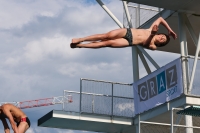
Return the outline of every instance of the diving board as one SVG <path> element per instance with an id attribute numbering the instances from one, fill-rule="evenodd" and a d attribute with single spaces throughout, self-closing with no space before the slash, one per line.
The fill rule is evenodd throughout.
<path id="1" fill-rule="evenodd" d="M 113 117 L 101 115 L 83 114 L 72 112 L 68 112 L 60 110 L 53 110 L 51 111 L 42 117 L 38 120 L 38 126 L 43 127 L 57 128 L 66 129 L 78 130 L 87 131 L 101 132 L 114 133 L 118 132 L 122 133 L 126 133 L 131 132 L 135 130 L 133 125 L 132 124 L 132 118 L 127 118 Z"/>

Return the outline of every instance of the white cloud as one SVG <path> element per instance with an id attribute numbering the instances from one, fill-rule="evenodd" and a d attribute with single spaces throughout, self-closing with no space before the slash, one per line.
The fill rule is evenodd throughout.
<path id="1" fill-rule="evenodd" d="M 25 58 L 27 62 L 29 62 L 33 63 L 41 61 L 46 59 L 50 57 L 48 56 L 53 56 L 61 58 L 63 58 L 67 59 L 73 56 L 75 56 L 76 53 L 73 52 L 71 48 L 70 50 L 69 44 L 71 43 L 71 39 L 68 38 L 62 35 L 56 35 L 52 38 L 46 38 L 46 37 L 36 41 L 30 42 L 22 49 L 24 49 L 24 53 L 21 58 Z"/>
<path id="2" fill-rule="evenodd" d="M 62 9 L 63 5 L 59 5 L 61 4 L 55 0 L 53 1 L 44 0 L 42 1 L 34 1 L 36 2 L 30 1 L 18 1 L 13 0 L 9 1 L 1 1 L 0 4 L 0 18 L 1 16 L 0 23 L 1 23 L 0 28 L 4 28 L 21 27 L 25 24 L 33 20 L 35 16 L 40 16 L 38 15 L 47 16 L 53 16 L 56 14 Z"/>
<path id="3" fill-rule="evenodd" d="M 75 64 L 70 64 L 68 65 L 67 63 L 66 65 L 62 65 L 59 69 L 58 67 L 58 72 L 62 74 L 62 75 L 66 75 L 70 77 L 74 77 L 79 71 L 79 67 L 80 69 L 82 67 L 78 65 L 79 66 L 78 68 L 74 66 L 72 67 L 70 66 Z"/>
<path id="4" fill-rule="evenodd" d="M 5 65 L 12 66 L 16 66 L 19 62 L 20 58 L 16 57 L 15 58 L 13 57 L 8 57 L 5 62 Z"/>
<path id="5" fill-rule="evenodd" d="M 45 11 L 40 14 L 42 16 L 50 17 L 54 17 L 56 15 L 51 12 Z"/>

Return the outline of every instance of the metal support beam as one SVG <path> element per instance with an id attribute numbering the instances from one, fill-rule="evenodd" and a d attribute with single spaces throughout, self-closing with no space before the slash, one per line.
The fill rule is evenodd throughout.
<path id="1" fill-rule="evenodd" d="M 186 126 L 188 126 L 186 129 L 186 133 L 193 133 L 193 127 L 192 129 L 193 124 L 192 121 L 192 117 L 193 116 L 185 115 L 185 122 Z M 188 108 L 188 106 L 185 106 L 185 108 Z"/>
<path id="2" fill-rule="evenodd" d="M 138 79 L 139 81 L 139 69 L 138 56 L 138 51 L 136 47 L 132 47 L 132 59 L 133 73 L 133 82 L 137 81 Z"/>
<path id="3" fill-rule="evenodd" d="M 159 66 L 151 57 L 142 47 L 137 45 L 137 47 L 148 59 L 154 66 L 157 70 L 158 69 L 161 68 Z"/>
<path id="4" fill-rule="evenodd" d="M 174 108 L 172 108 L 171 111 L 171 133 L 173 133 L 174 129 L 174 125 L 172 124 L 174 123 L 173 120 L 174 122 L 173 117 L 173 112 Z"/>
<path id="5" fill-rule="evenodd" d="M 138 53 L 143 64 L 145 68 L 147 73 L 150 74 L 151 72 L 150 68 L 149 67 L 148 63 L 147 63 L 145 58 L 141 51 L 138 51 Z"/>
<path id="6" fill-rule="evenodd" d="M 136 126 L 136 133 L 141 133 L 140 128 L 141 130 L 141 128 L 140 115 L 138 115 L 138 123 L 134 126 Z"/>
<path id="7" fill-rule="evenodd" d="M 139 70 L 138 55 L 138 51 L 137 47 L 133 46 L 135 47 L 132 47 L 132 61 L 133 65 L 132 63 L 133 69 L 133 82 L 137 81 L 139 78 Z M 127 17 L 127 20 L 129 24 L 129 27 L 132 28 L 132 26 L 130 16 L 128 9 L 127 2 L 125 1 L 121 1 L 123 2 L 124 10 L 125 8 L 125 13 Z M 136 15 L 136 21 L 138 19 Z"/>
<path id="8" fill-rule="evenodd" d="M 182 67 L 183 81 L 184 93 L 187 94 L 188 92 L 187 93 L 189 86 L 189 80 L 188 59 L 184 57 L 187 56 L 188 56 L 187 44 L 186 31 L 186 27 L 185 23 L 184 14 L 182 13 L 178 13 L 179 27 L 180 44 L 181 52 L 180 50 L 181 54 L 182 58 L 181 57 L 182 63 Z M 186 126 L 191 126 L 192 124 L 192 117 L 185 116 Z M 186 133 L 192 133 L 192 129 L 190 128 L 186 128 Z"/>
<path id="9" fill-rule="evenodd" d="M 140 4 L 137 4 L 136 13 L 136 20 L 135 25 L 136 23 L 136 27 L 137 29 L 140 25 Z"/>
<path id="10" fill-rule="evenodd" d="M 192 89 L 194 78 L 194 76 L 196 68 L 198 58 L 200 47 L 200 34 L 199 37 L 196 51 L 195 56 L 194 62 L 193 65 L 191 77 L 190 82 L 188 93 L 190 93 Z"/>
<path id="11" fill-rule="evenodd" d="M 105 5 L 106 4 L 102 4 L 104 3 L 100 0 L 96 0 L 99 4 L 108 14 L 118 25 L 120 28 L 123 28 L 123 26 L 120 22 L 114 15 Z"/>
<path id="12" fill-rule="evenodd" d="M 80 100 L 79 109 L 79 113 L 82 113 L 82 79 L 80 77 Z"/>
<path id="13" fill-rule="evenodd" d="M 186 28 L 187 28 L 192 39 L 195 45 L 197 46 L 198 40 L 196 36 L 194 31 L 190 22 L 185 14 L 183 14 L 183 17 L 185 21 Z"/>
<path id="14" fill-rule="evenodd" d="M 182 13 L 178 13 L 179 25 L 179 31 L 180 47 L 181 49 L 180 50 L 182 58 L 181 57 L 182 63 L 182 67 L 183 81 L 184 93 L 187 94 L 187 90 L 189 86 L 189 76 L 188 71 L 189 73 L 188 68 L 188 59 L 185 57 L 188 56 L 187 46 L 186 33 L 186 27 L 184 21 L 185 23 L 183 15 L 184 17 L 184 14 Z"/>
<path id="15" fill-rule="evenodd" d="M 123 1 L 123 5 L 125 13 L 129 26 L 129 28 L 133 28 L 131 21 L 131 19 L 130 14 L 128 10 L 127 1 Z"/>
<path id="16" fill-rule="evenodd" d="M 62 105 L 62 109 L 64 112 L 65 107 L 65 103 L 63 101 Z M 65 91 L 63 91 L 63 97 L 65 97 Z"/>
<path id="17" fill-rule="evenodd" d="M 189 94 L 191 92 L 193 84 L 195 71 L 196 69 L 197 62 L 199 53 L 199 49 L 200 45 L 199 46 L 199 41 L 196 36 L 191 24 L 188 19 L 186 15 L 185 14 L 183 15 L 185 22 L 185 24 L 193 41 L 197 48 L 196 50 L 195 57 L 192 70 L 190 81 L 188 92 Z"/>

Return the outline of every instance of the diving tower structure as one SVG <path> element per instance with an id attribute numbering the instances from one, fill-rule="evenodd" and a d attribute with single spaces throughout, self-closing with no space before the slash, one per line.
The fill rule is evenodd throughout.
<path id="1" fill-rule="evenodd" d="M 133 79 L 133 84 L 114 83 L 112 82 L 81 79 L 80 86 L 80 92 L 75 92 L 65 91 L 73 96 L 74 101 L 63 106 L 63 110 L 53 110 L 38 120 L 38 126 L 45 127 L 60 128 L 78 130 L 113 133 L 120 132 L 127 133 L 131 132 L 138 133 L 157 133 L 161 132 L 172 133 L 196 133 L 200 132 L 200 118 L 192 115 L 180 115 L 188 111 L 194 110 L 192 108 L 200 106 L 200 83 L 197 76 L 200 71 L 197 69 L 200 65 L 198 62 L 199 58 L 200 42 L 200 26 L 197 25 L 200 23 L 200 1 L 196 0 L 170 0 L 166 1 L 162 0 L 130 0 L 122 1 L 124 8 L 124 21 L 123 25 L 106 6 L 101 0 L 96 0 L 99 4 L 117 24 L 121 28 L 127 27 L 142 28 L 149 28 L 152 23 L 158 18 L 161 17 L 165 19 L 170 26 L 178 35 L 178 39 L 175 40 L 171 39 L 170 43 L 164 47 L 158 47 L 158 51 L 168 52 L 180 54 L 180 57 L 165 66 L 159 66 L 155 60 L 148 53 L 145 49 L 140 46 L 136 46 L 132 47 Z M 139 88 L 145 86 L 151 86 L 154 81 L 159 83 L 158 77 L 166 78 L 166 88 L 172 85 L 169 83 L 175 83 L 180 84 L 175 88 L 167 88 L 171 91 L 166 90 L 162 91 L 158 90 L 159 94 L 165 91 L 167 96 L 173 89 L 173 94 L 179 91 L 179 93 L 175 96 L 164 97 L 164 101 L 160 101 L 164 96 L 157 96 L 160 98 L 155 98 L 154 95 L 150 95 L 148 91 L 143 92 L 144 95 L 148 93 L 148 97 L 141 97 L 142 93 L 139 93 Z M 155 9 L 154 15 L 143 23 L 141 23 L 142 18 L 141 13 L 143 6 L 141 5 L 154 6 L 149 8 Z M 140 73 L 139 60 L 142 62 L 147 73 L 147 76 L 141 77 Z M 175 72 L 177 81 L 171 79 L 167 74 L 171 74 Z M 166 31 L 165 27 L 160 26 L 159 32 L 165 33 Z M 155 71 L 151 70 L 148 61 L 158 70 Z M 115 85 L 124 86 L 121 88 L 115 87 Z M 134 13 L 130 12 L 131 8 L 134 8 Z M 150 105 L 145 102 L 150 99 Z M 75 104 L 72 106 L 67 106 L 70 104 Z M 172 81 L 167 84 L 169 80 Z M 88 84 L 85 86 L 82 84 Z M 109 89 L 104 89 L 108 87 Z"/>

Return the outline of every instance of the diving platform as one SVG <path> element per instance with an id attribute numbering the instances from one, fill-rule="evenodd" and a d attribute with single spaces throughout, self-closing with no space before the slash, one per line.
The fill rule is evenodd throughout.
<path id="1" fill-rule="evenodd" d="M 200 106 L 195 106 L 193 105 L 189 107 L 184 109 L 177 112 L 177 114 L 188 115 L 200 117 Z"/>
<path id="2" fill-rule="evenodd" d="M 73 106 L 73 102 L 70 106 L 71 103 L 65 106 L 68 108 L 64 110 L 53 110 L 48 113 L 39 119 L 38 120 L 38 126 L 40 127 L 55 128 L 66 129 L 86 131 L 100 132 L 117 133 L 115 132 L 126 133 L 137 133 L 136 130 L 136 125 L 140 124 L 142 129 L 150 130 L 154 130 L 147 126 L 151 125 L 155 125 L 159 127 L 155 127 L 157 132 L 162 132 L 162 130 L 165 130 L 166 132 L 170 132 L 171 121 L 172 117 L 172 108 L 179 108 L 173 112 L 174 122 L 177 125 L 181 123 L 182 124 L 184 120 L 183 118 L 186 113 L 186 111 L 190 113 L 197 106 L 200 107 L 200 96 L 185 95 L 181 95 L 181 96 L 173 100 L 163 104 L 144 112 L 139 115 L 127 117 L 122 117 L 109 115 L 105 115 L 94 113 L 87 113 L 75 112 L 69 111 L 71 106 Z M 189 108 L 184 109 L 185 105 L 186 106 L 191 106 L 194 108 L 193 109 Z M 176 123 L 178 117 L 182 118 L 180 122 Z M 192 125 L 200 126 L 197 122 Z M 194 117 L 198 122 L 200 119 Z M 73 96 L 75 95 L 71 92 L 69 93 Z M 182 111 L 184 110 L 184 112 L 178 113 L 178 112 Z M 161 128 L 162 124 L 165 125 Z M 199 109 L 195 111 L 200 111 Z M 144 130 L 143 133 L 145 133 Z M 199 129 L 198 132 L 200 131 Z M 175 132 L 178 133 L 180 132 Z"/>
<path id="3" fill-rule="evenodd" d="M 114 133 L 119 132 L 128 133 L 133 131 L 134 130 L 135 130 L 133 125 L 132 127 L 132 118 L 127 118 L 113 117 L 100 115 L 88 114 L 82 114 L 73 112 L 69 112 L 56 110 L 53 110 L 38 120 L 38 126 L 45 127 L 55 128 L 68 129 L 77 130 L 88 131 L 101 132 Z"/>
<path id="4" fill-rule="evenodd" d="M 200 109 L 199 108 L 197 109 L 196 107 L 200 107 L 200 96 L 194 96 L 182 95 L 182 96 L 164 104 L 147 111 L 140 114 L 140 116 L 138 116 L 134 117 L 134 124 L 138 124 L 138 119 L 140 119 L 140 121 L 152 122 L 159 123 L 166 123 L 170 124 L 171 122 L 171 112 L 172 108 L 176 108 L 178 109 L 176 113 L 172 114 L 175 116 L 176 114 L 185 115 L 192 113 L 191 111 L 193 110 L 200 111 Z M 188 108 L 184 109 L 185 106 L 191 106 Z M 192 107 L 194 108 L 191 108 Z"/>
<path id="5" fill-rule="evenodd" d="M 142 133 L 147 133 L 144 131 L 152 130 L 154 133 L 154 128 L 156 129 L 155 132 L 162 132 L 164 129 L 166 132 L 170 132 L 172 117 L 175 125 L 184 126 L 184 113 L 177 113 L 182 110 L 187 106 L 200 106 L 200 91 L 191 92 L 198 95 L 186 95 L 182 93 L 180 96 L 165 103 L 142 112 L 139 115 L 135 114 L 137 106 L 135 104 L 136 97 L 130 98 L 133 93 L 132 84 L 127 84 L 111 82 L 94 80 L 85 79 L 81 79 L 82 92 L 77 92 L 65 90 L 64 93 L 64 97 L 71 95 L 73 102 L 63 104 L 63 110 L 53 110 L 48 113 L 42 117 L 38 121 L 38 126 L 41 127 L 55 128 L 77 130 L 85 131 L 102 132 L 114 133 L 118 132 L 123 133 L 137 133 L 136 129 L 138 124 L 141 125 Z M 102 87 L 104 94 L 97 94 L 100 88 L 98 87 Z M 107 90 L 112 90 L 110 95 L 105 95 Z M 198 123 L 194 123 L 193 126 L 200 126 Z M 90 92 L 92 87 L 93 89 L 93 93 Z M 177 119 L 181 120 L 177 123 Z M 183 129 L 185 127 L 178 127 Z M 181 131 L 175 133 L 182 133 Z M 194 117 L 194 119 L 199 119 Z M 198 133 L 200 131 L 197 129 Z"/>
<path id="6" fill-rule="evenodd" d="M 100 132 L 117 133 L 115 132 L 127 133 L 131 132 L 136 129 L 133 124 L 134 109 L 133 94 L 132 84 L 111 82 L 107 81 L 103 81 L 87 79 L 81 79 L 80 82 L 81 85 L 80 92 L 72 91 L 65 90 L 63 96 L 66 100 L 70 95 L 70 102 L 66 101 L 63 105 L 63 110 L 53 110 L 48 113 L 42 117 L 38 121 L 38 126 L 42 127 L 57 128 L 77 130 L 87 131 Z"/>

